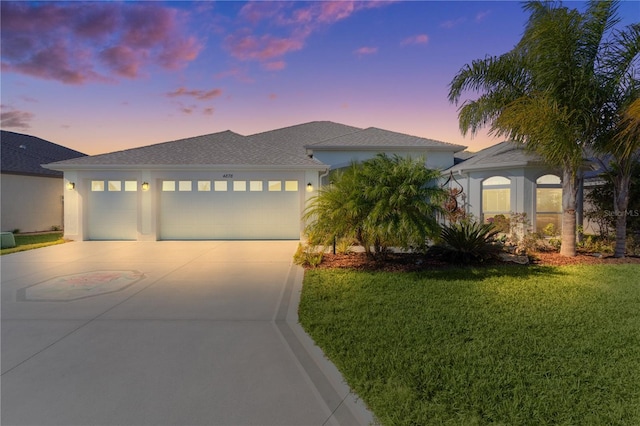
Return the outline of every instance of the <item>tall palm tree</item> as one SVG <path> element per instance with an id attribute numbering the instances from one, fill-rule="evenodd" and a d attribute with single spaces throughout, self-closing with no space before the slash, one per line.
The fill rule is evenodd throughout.
<path id="1" fill-rule="evenodd" d="M 458 104 L 464 92 L 470 90 L 482 93 L 476 100 L 465 100 L 459 111 L 460 130 L 465 134 L 470 131 L 474 134 L 482 127 L 490 126 L 490 134 L 507 137 L 524 144 L 525 148 L 541 155 L 549 165 L 562 168 L 563 207 L 561 255 L 576 256 L 576 221 L 577 199 L 581 170 L 584 165 L 585 149 L 593 143 L 600 120 L 595 95 L 599 91 L 598 68 L 604 37 L 618 22 L 615 2 L 590 1 L 584 13 L 563 7 L 561 3 L 530 1 L 523 5 L 529 17 L 522 39 L 511 51 L 499 56 L 477 60 L 463 67 L 450 83 L 449 100 Z"/>

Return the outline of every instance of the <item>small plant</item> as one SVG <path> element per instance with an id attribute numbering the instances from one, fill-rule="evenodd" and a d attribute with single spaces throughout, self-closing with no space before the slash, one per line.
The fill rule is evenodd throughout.
<path id="1" fill-rule="evenodd" d="M 555 224 L 551 223 L 549 223 L 544 227 L 543 231 L 542 231 L 545 236 L 554 237 L 558 235 Z"/>
<path id="2" fill-rule="evenodd" d="M 11 231 L 13 234 L 18 234 L 20 233 L 20 229 L 17 228 Z"/>
<path id="3" fill-rule="evenodd" d="M 322 262 L 323 254 L 322 252 L 317 250 L 316 246 L 305 244 L 299 243 L 296 253 L 294 255 L 294 263 L 301 266 L 315 268 Z"/>
<path id="4" fill-rule="evenodd" d="M 352 246 L 354 245 L 354 241 L 350 238 L 341 238 L 337 240 L 336 245 L 336 253 L 339 254 L 347 254 L 351 252 L 352 250 Z"/>
<path id="5" fill-rule="evenodd" d="M 467 264 L 475 262 L 482 262 L 496 257 L 502 250 L 502 245 L 495 239 L 499 232 L 494 225 L 490 223 L 484 224 L 478 222 L 466 221 L 456 223 L 443 227 L 440 237 L 440 243 L 430 248 L 429 253 L 446 259 L 455 262 L 461 262 Z"/>
<path id="6" fill-rule="evenodd" d="M 53 231 L 61 231 L 61 226 L 56 225 L 52 225 L 54 226 L 51 226 L 50 230 Z"/>

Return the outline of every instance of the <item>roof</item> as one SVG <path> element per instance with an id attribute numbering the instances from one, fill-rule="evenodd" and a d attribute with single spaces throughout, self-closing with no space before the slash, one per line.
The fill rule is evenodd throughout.
<path id="1" fill-rule="evenodd" d="M 521 167 L 534 164 L 539 164 L 543 163 L 542 158 L 537 154 L 526 151 L 522 144 L 510 141 L 505 141 L 479 151 L 465 160 L 454 165 L 449 170 L 455 172 L 496 168 L 515 167 Z"/>
<path id="2" fill-rule="evenodd" d="M 306 149 L 335 147 L 339 148 L 354 147 L 358 149 L 409 148 L 427 148 L 431 150 L 460 151 L 466 147 L 374 128 L 363 129 L 329 121 L 316 121 L 245 136 L 230 131 L 226 131 L 172 141 L 110 153 L 74 159 L 49 164 L 46 166 L 58 170 L 93 168 L 125 168 L 149 166 L 173 168 L 178 167 L 244 166 L 249 167 L 276 167 L 280 166 L 322 169 L 328 167 L 308 154 Z"/>
<path id="3" fill-rule="evenodd" d="M 227 130 L 222 132 L 188 138 L 120 151 L 65 161 L 48 165 L 52 167 L 61 166 L 71 166 L 77 168 L 84 166 L 143 166 L 147 165 L 162 166 L 170 166 L 175 165 L 186 166 L 233 165 L 271 166 L 284 165 L 317 166 L 319 163 L 305 156 L 295 155 L 277 147 L 261 144 L 244 136 Z"/>
<path id="4" fill-rule="evenodd" d="M 390 147 L 397 149 L 422 149 L 427 148 L 433 151 L 446 151 L 455 152 L 465 150 L 465 146 L 458 145 L 386 130 L 370 127 L 361 131 L 349 133 L 341 136 L 307 145 L 307 149 L 328 150 L 344 149 L 346 147 L 351 147 L 359 149 L 373 149 L 377 150 Z"/>
<path id="5" fill-rule="evenodd" d="M 57 161 L 86 156 L 86 154 L 65 147 L 34 136 L 33 136 L 1 130 L 0 135 L 1 154 L 0 157 L 0 169 L 2 173 L 22 174 L 40 176 L 62 176 L 61 172 L 51 170 L 41 167 L 41 165 Z"/>

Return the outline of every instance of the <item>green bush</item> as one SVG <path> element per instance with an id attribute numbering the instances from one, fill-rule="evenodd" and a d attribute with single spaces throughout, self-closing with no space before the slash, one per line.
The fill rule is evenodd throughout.
<path id="1" fill-rule="evenodd" d="M 318 266 L 322 261 L 323 253 L 316 248 L 315 246 L 306 244 L 306 245 L 299 243 L 296 253 L 294 255 L 294 263 L 301 266 L 314 268 Z"/>
<path id="2" fill-rule="evenodd" d="M 478 222 L 466 221 L 452 224 L 446 226 L 442 229 L 438 243 L 430 248 L 428 253 L 435 256 L 454 262 L 459 262 L 467 264 L 477 262 L 482 262 L 497 257 L 502 250 L 502 245 L 495 239 L 499 231 L 492 223 L 483 224 Z"/>

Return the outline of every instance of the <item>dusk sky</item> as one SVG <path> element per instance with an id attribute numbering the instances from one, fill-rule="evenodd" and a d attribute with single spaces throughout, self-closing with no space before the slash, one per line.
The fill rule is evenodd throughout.
<path id="1" fill-rule="evenodd" d="M 456 106 L 447 101 L 448 84 L 459 69 L 471 60 L 508 52 L 521 37 L 526 17 L 519 2 L 496 1 L 258 2 L 219 1 L 215 2 L 1 2 L 2 77 L 1 82 L 2 129 L 33 135 L 92 155 L 227 130 L 246 135 L 311 121 L 328 120 L 359 127 L 376 127 L 467 146 L 473 152 L 499 141 L 484 134 L 463 138 L 459 131 Z M 622 2 L 619 12 L 623 25 L 639 21 L 640 2 Z M 583 3 L 564 2 L 566 6 L 583 8 Z"/>

